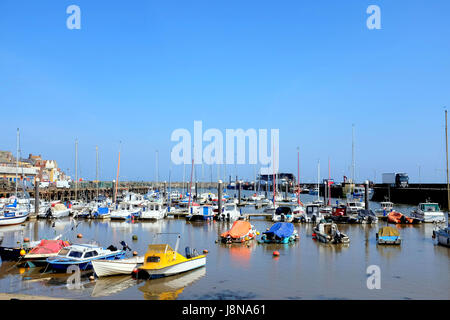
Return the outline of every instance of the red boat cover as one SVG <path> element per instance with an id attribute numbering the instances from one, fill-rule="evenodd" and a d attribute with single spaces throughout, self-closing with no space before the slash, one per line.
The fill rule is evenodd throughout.
<path id="1" fill-rule="evenodd" d="M 221 237 L 225 237 L 224 238 L 229 236 L 233 238 L 240 238 L 248 234 L 248 233 L 251 229 L 251 224 L 247 221 L 238 220 L 233 223 L 233 224 L 232 228 L 228 231 L 225 232 L 221 234 Z"/>
<path id="2" fill-rule="evenodd" d="M 41 240 L 40 244 L 35 247 L 31 250 L 30 250 L 29 254 L 46 254 L 55 253 L 59 252 L 62 248 L 70 245 L 69 242 L 61 240 Z"/>

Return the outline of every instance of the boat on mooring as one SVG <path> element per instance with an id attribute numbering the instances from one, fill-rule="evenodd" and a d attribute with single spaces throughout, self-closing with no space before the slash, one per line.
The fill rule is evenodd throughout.
<path id="1" fill-rule="evenodd" d="M 299 239 L 299 236 L 297 231 L 292 223 L 284 222 L 278 222 L 271 226 L 270 230 L 265 231 L 261 237 L 261 243 L 282 243 L 284 244 L 293 242 Z"/>
<path id="2" fill-rule="evenodd" d="M 113 260 L 93 260 L 92 264 L 95 274 L 99 277 L 109 276 L 114 275 L 126 274 L 131 275 L 134 269 L 141 266 L 144 261 L 144 256 L 138 256 L 130 258 Z"/>
<path id="3" fill-rule="evenodd" d="M 140 279 L 149 279 L 170 276 L 185 272 L 199 268 L 204 267 L 206 263 L 206 255 L 199 255 L 196 249 L 192 250 L 189 246 L 185 248 L 185 256 L 184 256 L 177 252 L 181 235 L 177 234 L 177 239 L 175 249 L 173 249 L 167 244 L 153 244 L 149 245 L 145 256 L 143 265 L 137 268 L 133 272 L 134 276 Z"/>
<path id="4" fill-rule="evenodd" d="M 401 240 L 399 231 L 395 228 L 387 226 L 386 226 L 379 229 L 378 233 L 376 233 L 376 237 L 378 245 L 379 244 L 390 244 L 399 245 L 401 244 Z"/>
<path id="5" fill-rule="evenodd" d="M 0 226 L 5 226 L 19 224 L 23 223 L 28 217 L 30 212 L 26 209 L 18 205 L 17 198 L 16 198 L 12 204 L 5 205 L 3 209 L 0 212 Z"/>
<path id="6" fill-rule="evenodd" d="M 342 244 L 348 244 L 350 241 L 349 237 L 345 234 L 339 231 L 336 224 L 332 222 L 327 222 L 321 221 L 315 226 L 313 234 L 312 233 L 313 238 L 318 240 L 323 243 Z"/>
<path id="7" fill-rule="evenodd" d="M 126 253 L 126 249 L 119 250 L 115 247 L 111 245 L 106 249 L 94 244 L 74 244 L 60 250 L 60 252 L 54 257 L 47 258 L 48 267 L 56 271 L 60 271 L 65 272 L 69 266 L 73 265 L 77 266 L 82 270 L 88 270 L 92 268 L 92 260 L 103 259 L 111 260 L 118 259 L 122 259 Z"/>
<path id="8" fill-rule="evenodd" d="M 256 235 L 259 235 L 259 233 L 250 222 L 241 220 L 236 220 L 233 224 L 230 230 L 225 232 L 220 235 L 221 242 L 226 243 L 243 243 L 247 241 L 255 239 Z"/>
<path id="9" fill-rule="evenodd" d="M 413 219 L 414 218 L 418 219 L 425 223 L 441 222 L 445 222 L 445 216 L 443 212 L 441 210 L 438 203 L 424 202 L 426 203 L 420 203 L 417 208 L 412 211 L 410 215 Z"/>
<path id="10" fill-rule="evenodd" d="M 432 237 L 437 240 L 438 244 L 448 247 L 450 247 L 450 226 L 448 225 L 445 227 L 436 227 L 434 231 L 433 229 L 433 233 Z"/>

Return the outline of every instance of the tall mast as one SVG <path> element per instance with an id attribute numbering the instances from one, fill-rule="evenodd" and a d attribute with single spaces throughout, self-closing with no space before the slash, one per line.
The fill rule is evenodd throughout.
<path id="1" fill-rule="evenodd" d="M 159 153 L 157 149 L 156 152 L 156 156 L 155 154 L 156 158 L 156 184 L 159 191 L 158 183 L 159 185 L 159 167 L 158 169 L 159 162 L 158 164 Z"/>
<path id="2" fill-rule="evenodd" d="M 191 193 L 192 183 L 193 173 L 194 163 L 194 159 L 192 159 L 191 176 L 189 188 L 189 196 L 188 209 L 188 213 L 189 215 L 191 200 Z"/>
<path id="3" fill-rule="evenodd" d="M 317 200 L 320 201 L 320 160 L 318 160 L 318 171 L 317 184 L 318 192 L 318 196 Z"/>
<path id="4" fill-rule="evenodd" d="M 78 141 L 76 138 L 75 143 L 75 201 L 77 200 L 78 182 L 78 177 L 77 173 L 78 173 L 77 169 L 78 157 Z"/>
<path id="5" fill-rule="evenodd" d="M 450 207 L 450 195 L 449 180 L 448 161 L 448 139 L 447 120 L 447 110 L 445 110 L 445 126 L 446 144 L 446 164 L 447 182 L 447 196 L 448 204 L 447 202 L 448 210 L 446 211 L 449 211 Z"/>
<path id="6" fill-rule="evenodd" d="M 96 146 L 96 179 L 97 195 L 97 200 L 98 202 L 99 192 L 99 175 L 98 158 L 98 146 Z"/>
<path id="7" fill-rule="evenodd" d="M 352 183 L 355 183 L 355 162 L 354 145 L 354 124 L 352 124 Z"/>
<path id="8" fill-rule="evenodd" d="M 15 187 L 15 196 L 17 199 L 18 187 L 18 170 L 19 164 L 18 166 L 19 158 L 19 142 L 20 144 L 19 137 L 19 128 L 17 128 L 17 140 L 16 145 L 17 143 L 16 163 L 16 170 Z"/>
<path id="9" fill-rule="evenodd" d="M 331 195 L 330 184 L 330 158 L 328 158 L 328 176 L 327 187 L 328 193 L 327 191 L 328 205 L 332 204 L 331 203 L 331 197 L 330 193 Z"/>
<path id="10" fill-rule="evenodd" d="M 116 203 L 117 195 L 119 180 L 120 161 L 120 156 L 121 150 L 119 149 L 121 149 L 119 146 L 118 166 L 117 169 L 116 181 L 114 197 L 114 203 Z"/>
<path id="11" fill-rule="evenodd" d="M 299 147 L 297 147 L 297 165 L 298 169 L 297 176 L 297 200 L 299 206 L 300 204 L 300 178 L 299 155 Z"/>

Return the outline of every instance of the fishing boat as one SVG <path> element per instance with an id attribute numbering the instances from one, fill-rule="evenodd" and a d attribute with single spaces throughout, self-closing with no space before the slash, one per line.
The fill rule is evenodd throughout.
<path id="1" fill-rule="evenodd" d="M 215 216 L 220 220 L 235 221 L 241 217 L 241 213 L 239 209 L 238 211 L 237 205 L 234 203 L 226 203 L 225 205 L 222 213 Z"/>
<path id="2" fill-rule="evenodd" d="M 389 201 L 383 201 L 385 202 L 380 202 L 380 208 L 376 209 L 375 212 L 378 218 L 379 217 L 386 217 L 390 212 L 394 210 L 393 207 L 393 203 Z"/>
<path id="3" fill-rule="evenodd" d="M 433 229 L 433 233 L 432 237 L 437 240 L 438 244 L 448 247 L 450 247 L 450 226 L 448 225 L 445 227 L 436 227 L 434 231 Z"/>
<path id="4" fill-rule="evenodd" d="M 74 244 L 64 248 L 54 257 L 47 258 L 48 267 L 56 271 L 60 271 L 65 272 L 69 266 L 73 265 L 77 266 L 82 270 L 88 270 L 92 268 L 92 260 L 103 259 L 111 260 L 123 258 L 126 252 L 126 249 L 118 250 L 115 246 L 110 246 L 106 249 L 94 244 Z"/>
<path id="5" fill-rule="evenodd" d="M 387 226 L 379 229 L 378 233 L 376 235 L 377 243 L 380 244 L 392 244 L 397 245 L 401 244 L 401 240 L 399 231 L 396 229 L 392 227 Z"/>
<path id="6" fill-rule="evenodd" d="M 149 202 L 143 209 L 142 213 L 141 211 L 140 219 L 157 220 L 164 219 L 167 215 L 168 210 L 167 207 L 163 207 L 162 203 L 160 202 Z"/>
<path id="7" fill-rule="evenodd" d="M 284 222 L 277 222 L 267 231 L 265 231 L 261 237 L 261 242 L 266 243 L 290 243 L 298 240 L 299 236 L 292 223 Z"/>
<path id="8" fill-rule="evenodd" d="M 294 216 L 292 208 L 289 206 L 278 206 L 275 211 L 272 215 L 272 221 L 275 222 L 292 222 L 294 218 Z"/>
<path id="9" fill-rule="evenodd" d="M 376 215 L 372 210 L 368 209 L 363 209 L 358 211 L 357 220 L 358 223 L 365 224 L 374 224 L 378 223 L 378 219 Z"/>
<path id="10" fill-rule="evenodd" d="M 312 234 L 313 238 L 318 240 L 324 243 L 341 244 L 346 244 L 350 242 L 349 237 L 345 234 L 339 231 L 336 224 L 332 222 L 328 222 L 320 221 L 314 229 L 314 233 Z"/>
<path id="11" fill-rule="evenodd" d="M 415 219 L 417 224 L 417 222 L 421 222 L 416 219 L 410 218 L 403 214 L 399 212 L 392 210 L 387 216 L 387 220 L 389 223 L 400 224 L 411 224 L 415 223 Z"/>
<path id="12" fill-rule="evenodd" d="M 113 275 L 126 274 L 131 275 L 134 269 L 142 265 L 144 260 L 144 256 L 136 256 L 138 257 L 133 257 L 125 259 L 111 260 L 93 260 L 92 264 L 95 274 L 99 277 L 109 276 Z"/>
<path id="13" fill-rule="evenodd" d="M 165 277 L 175 275 L 205 266 L 206 262 L 206 255 L 199 255 L 195 249 L 192 251 L 190 247 L 185 247 L 185 256 L 184 256 L 177 252 L 179 244 L 180 236 L 178 233 L 175 249 L 173 249 L 167 244 L 153 244 L 149 245 L 145 256 L 143 265 L 137 268 L 134 273 L 134 277 L 148 279 Z"/>
<path id="14" fill-rule="evenodd" d="M 425 223 L 441 222 L 445 222 L 445 218 L 444 213 L 440 210 L 439 205 L 438 203 L 433 203 L 428 202 L 424 203 L 420 203 L 417 208 L 416 208 L 412 211 L 410 215 L 412 218 L 416 218 L 424 222 Z"/>
<path id="15" fill-rule="evenodd" d="M 42 239 L 38 245 L 34 247 L 27 253 L 23 257 L 22 261 L 27 262 L 30 266 L 30 262 L 35 265 L 46 263 L 47 258 L 56 256 L 64 247 L 67 247 L 71 244 L 67 241 L 59 240 L 60 239 L 52 240 L 48 240 Z"/>
<path id="16" fill-rule="evenodd" d="M 259 235 L 259 232 L 255 230 L 254 226 L 247 221 L 237 220 L 233 224 L 230 230 L 225 232 L 220 235 L 221 242 L 226 243 L 243 243 L 247 241 L 255 239 L 256 235 Z"/>

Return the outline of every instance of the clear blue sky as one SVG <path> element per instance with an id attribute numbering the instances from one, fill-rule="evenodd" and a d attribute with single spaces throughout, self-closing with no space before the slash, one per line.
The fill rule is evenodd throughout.
<path id="1" fill-rule="evenodd" d="M 408 172 L 412 181 L 417 181 L 420 165 L 422 182 L 445 181 L 444 107 L 450 107 L 450 1 L 383 1 L 379 0 L 317 1 L 205 1 L 102 1 L 98 0 L 46 1 L 1 0 L 0 5 L 0 60 L 1 150 L 16 150 L 16 127 L 21 129 L 22 154 L 41 154 L 45 159 L 56 159 L 62 169 L 74 171 L 74 141 L 78 138 L 81 177 L 88 179 L 95 178 L 95 146 L 99 145 L 101 179 L 115 179 L 119 144 L 122 140 L 121 180 L 146 180 L 155 178 L 155 150 L 159 150 L 159 180 L 167 180 L 170 164 L 171 134 L 174 129 L 185 128 L 193 132 L 193 120 L 202 120 L 204 128 L 280 129 L 280 171 L 297 172 L 297 145 L 301 151 L 301 181 L 316 181 L 318 159 L 320 159 L 322 178 L 328 175 L 328 158 L 331 158 L 331 176 L 340 182 L 344 175 L 350 176 L 352 148 L 352 122 L 355 126 L 356 177 L 381 180 L 381 172 Z M 66 29 L 66 9 L 71 3 L 81 7 L 81 30 Z M 381 7 L 381 30 L 368 30 L 366 9 L 371 3 Z M 246 178 L 253 176 L 254 166 L 238 166 L 238 174 Z M 172 180 L 182 179 L 183 166 L 172 167 Z M 210 168 L 204 166 L 204 178 L 209 180 Z M 234 165 L 226 170 L 234 173 Z"/>

